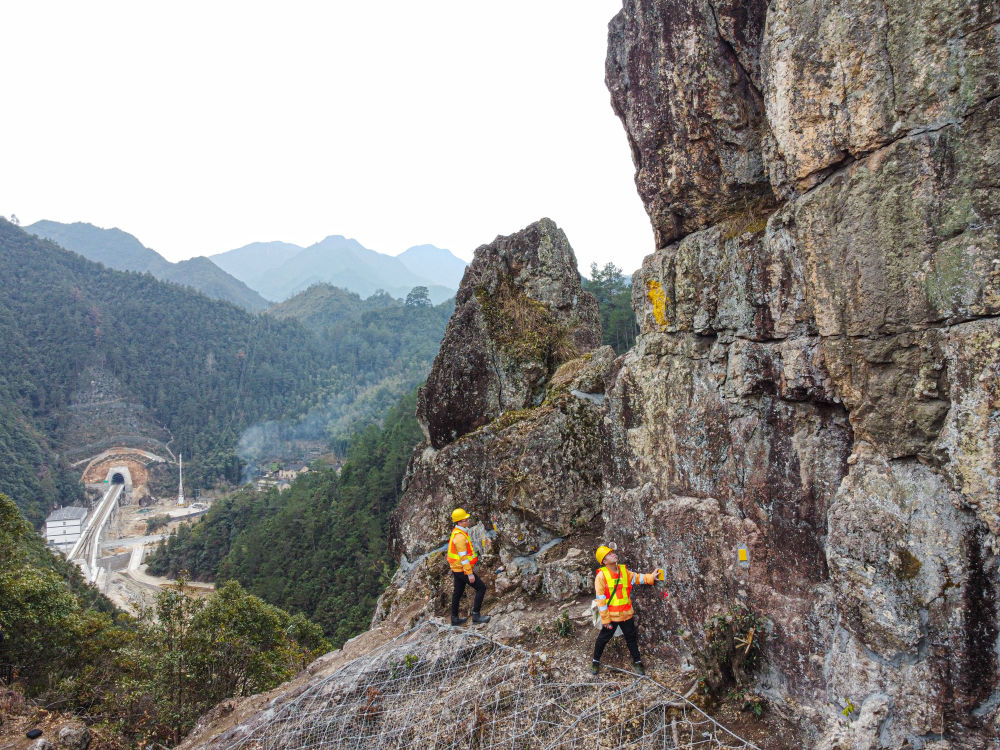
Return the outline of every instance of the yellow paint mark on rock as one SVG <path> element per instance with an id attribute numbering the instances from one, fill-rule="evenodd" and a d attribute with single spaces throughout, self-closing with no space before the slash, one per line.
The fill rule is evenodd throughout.
<path id="1" fill-rule="evenodd" d="M 652 310 L 654 318 L 659 326 L 663 329 L 668 323 L 666 315 L 667 296 L 661 284 L 653 278 L 647 281 L 647 298 L 652 306 Z"/>

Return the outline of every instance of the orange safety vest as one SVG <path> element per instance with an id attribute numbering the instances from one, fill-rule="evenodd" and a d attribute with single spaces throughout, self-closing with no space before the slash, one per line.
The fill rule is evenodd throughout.
<path id="1" fill-rule="evenodd" d="M 605 594 L 608 598 L 607 605 L 609 614 L 613 615 L 623 613 L 631 609 L 630 592 L 632 586 L 631 577 L 624 564 L 619 564 L 619 574 L 616 578 L 606 566 L 600 568 L 605 580 Z"/>
<path id="2" fill-rule="evenodd" d="M 467 531 L 461 527 L 457 526 L 452 531 L 448 546 L 447 557 L 452 571 L 458 573 L 463 572 L 470 576 L 478 559 Z"/>

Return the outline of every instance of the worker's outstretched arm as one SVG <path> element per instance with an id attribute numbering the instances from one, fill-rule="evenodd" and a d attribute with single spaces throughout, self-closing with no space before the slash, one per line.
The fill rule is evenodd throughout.
<path id="1" fill-rule="evenodd" d="M 649 573 L 632 573 L 632 585 L 641 584 L 651 585 L 656 583 L 657 579 L 663 580 L 659 575 L 661 569 L 657 569 Z"/>

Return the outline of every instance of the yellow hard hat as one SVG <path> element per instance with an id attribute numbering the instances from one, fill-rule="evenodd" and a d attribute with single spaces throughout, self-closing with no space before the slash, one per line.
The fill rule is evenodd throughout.
<path id="1" fill-rule="evenodd" d="M 470 517 L 470 514 L 461 508 L 457 508 L 451 513 L 452 521 L 456 523 Z"/>
<path id="2" fill-rule="evenodd" d="M 612 547 L 603 545 L 597 548 L 595 555 L 598 564 L 603 564 L 603 561 L 607 554 L 613 551 Z"/>

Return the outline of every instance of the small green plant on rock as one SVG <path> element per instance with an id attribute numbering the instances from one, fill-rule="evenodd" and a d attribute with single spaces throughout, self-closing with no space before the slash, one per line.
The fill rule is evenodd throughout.
<path id="1" fill-rule="evenodd" d="M 913 579 L 919 574 L 922 564 L 918 558 L 906 548 L 902 548 L 896 553 L 895 557 L 897 562 L 894 567 L 895 573 L 900 580 L 908 581 Z"/>
<path id="2" fill-rule="evenodd" d="M 405 666 L 409 671 L 415 668 L 419 661 L 419 656 L 415 654 L 407 654 L 404 658 L 404 662 Z"/>
<path id="3" fill-rule="evenodd" d="M 761 695 L 750 691 L 747 687 L 737 690 L 729 690 L 728 697 L 732 700 L 740 702 L 742 711 L 749 711 L 753 714 L 755 718 L 760 719 L 764 713 L 766 701 Z"/>
<path id="4" fill-rule="evenodd" d="M 559 635 L 563 637 L 568 637 L 572 634 L 573 626 L 569 619 L 567 611 L 564 610 L 559 618 L 556 619 L 556 630 Z"/>
<path id="5" fill-rule="evenodd" d="M 729 241 L 747 233 L 755 234 L 762 232 L 766 229 L 768 219 L 775 211 L 772 199 L 764 197 L 745 199 L 739 204 L 721 221 L 722 227 L 722 241 Z"/>
<path id="6" fill-rule="evenodd" d="M 552 373 L 559 364 L 574 358 L 579 353 L 572 337 L 572 326 L 560 322 L 548 306 L 530 297 L 516 285 L 511 277 L 506 276 L 492 293 L 482 286 L 476 288 L 475 294 L 481 308 L 485 324 L 490 335 L 504 353 L 517 362 L 541 361 Z"/>
<path id="7" fill-rule="evenodd" d="M 499 432 L 521 421 L 531 418 L 538 410 L 534 407 L 520 409 L 514 409 L 505 411 L 493 421 L 492 426 L 495 431 Z"/>
<path id="8" fill-rule="evenodd" d="M 841 711 L 846 723 L 850 723 L 858 709 L 856 705 L 852 702 L 850 698 L 843 698 L 845 704 Z"/>

